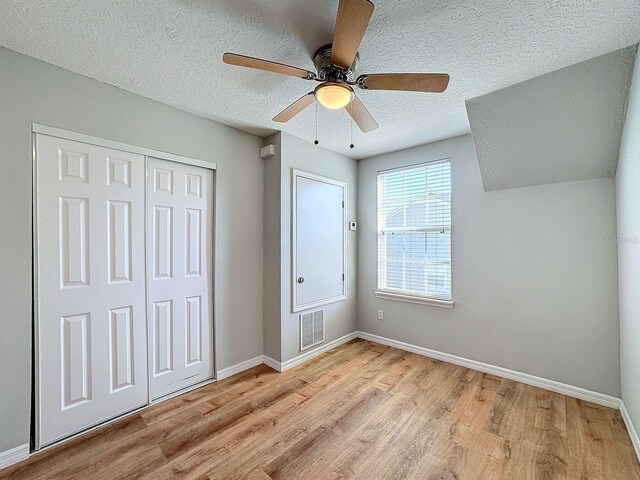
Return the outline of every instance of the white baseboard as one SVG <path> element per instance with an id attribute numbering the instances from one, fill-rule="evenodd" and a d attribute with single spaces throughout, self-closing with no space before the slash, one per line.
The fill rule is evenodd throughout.
<path id="1" fill-rule="evenodd" d="M 627 429 L 637 456 L 640 463 L 640 439 L 627 410 L 625 404 L 621 399 L 620 404 L 620 410 Z"/>
<path id="2" fill-rule="evenodd" d="M 338 346 L 357 338 L 357 332 L 353 332 L 330 342 L 323 344 L 312 350 L 306 351 L 302 354 L 296 357 L 281 363 L 281 367 L 280 371 L 285 371 L 297 366 Z"/>
<path id="3" fill-rule="evenodd" d="M 250 359 L 242 362 L 231 366 L 221 370 L 217 371 L 216 380 L 221 380 L 261 364 L 264 363 L 262 355 Z"/>
<path id="4" fill-rule="evenodd" d="M 279 372 L 282 372 L 282 363 L 266 355 L 263 355 L 263 363 L 270 367 L 271 368 Z"/>
<path id="5" fill-rule="evenodd" d="M 358 337 L 358 332 L 353 332 L 344 336 L 327 343 L 323 344 L 312 350 L 306 351 L 300 355 L 284 362 L 279 362 L 272 358 L 265 355 L 263 356 L 265 364 L 274 369 L 280 372 L 284 372 L 301 364 L 336 347 L 354 339 Z"/>
<path id="6" fill-rule="evenodd" d="M 468 368 L 530 385 L 600 405 L 613 408 L 620 409 L 620 399 L 612 396 L 551 380 L 493 365 L 418 346 L 376 335 L 363 332 L 357 332 L 358 337 L 367 340 L 425 356 Z"/>
<path id="7" fill-rule="evenodd" d="M 0 452 L 0 469 L 2 469 L 19 462 L 25 460 L 29 457 L 30 453 L 30 449 L 29 444 L 24 444 L 4 452 Z"/>
<path id="8" fill-rule="evenodd" d="M 640 439 L 623 402 L 618 398 L 555 381 L 473 360 L 364 332 L 356 331 L 320 346 L 299 356 L 284 362 L 279 362 L 265 355 L 261 355 L 221 370 L 217 371 L 217 380 L 221 380 L 263 363 L 276 370 L 282 372 L 288 370 L 353 339 L 360 338 L 461 366 L 552 391 L 572 397 L 620 410 L 639 460 L 640 460 Z M 25 444 L 0 453 L 0 469 L 5 468 L 30 457 L 29 444 Z"/>

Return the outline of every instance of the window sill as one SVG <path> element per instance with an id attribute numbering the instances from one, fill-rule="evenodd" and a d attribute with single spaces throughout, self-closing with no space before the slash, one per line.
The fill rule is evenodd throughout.
<path id="1" fill-rule="evenodd" d="M 428 298 L 413 296 L 399 294 L 393 293 L 388 292 L 376 291 L 375 296 L 379 298 L 394 300 L 427 305 L 440 307 L 443 308 L 453 308 L 454 304 L 453 300 L 441 300 L 433 298 Z"/>

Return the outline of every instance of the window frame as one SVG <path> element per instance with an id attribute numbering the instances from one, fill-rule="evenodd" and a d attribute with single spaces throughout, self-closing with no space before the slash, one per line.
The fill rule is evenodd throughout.
<path id="1" fill-rule="evenodd" d="M 380 289 L 379 279 L 380 269 L 379 234 L 380 236 L 379 214 L 380 202 L 378 184 L 380 176 L 391 172 L 409 170 L 413 168 L 425 167 L 445 163 L 449 164 L 450 172 L 452 177 L 452 163 L 450 157 L 446 157 L 437 159 L 385 169 L 378 170 L 376 173 L 376 279 L 376 287 L 373 295 L 379 298 L 428 305 L 451 309 L 454 305 L 453 294 L 453 217 L 449 226 L 450 242 L 450 268 L 451 298 L 447 299 L 431 295 L 420 295 L 393 289 Z M 451 218 L 453 215 L 453 190 L 450 198 Z M 435 229 L 431 227 L 425 227 L 425 231 Z"/>

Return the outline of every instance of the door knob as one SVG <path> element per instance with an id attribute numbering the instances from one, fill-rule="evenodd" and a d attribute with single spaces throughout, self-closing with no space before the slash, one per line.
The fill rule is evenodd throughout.
<path id="1" fill-rule="evenodd" d="M 304 277 L 300 276 L 301 277 L 298 277 L 297 281 L 300 285 L 301 284 L 304 282 Z"/>

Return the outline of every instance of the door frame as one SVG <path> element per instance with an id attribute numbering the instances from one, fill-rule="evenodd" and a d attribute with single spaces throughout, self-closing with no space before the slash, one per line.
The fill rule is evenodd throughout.
<path id="1" fill-rule="evenodd" d="M 130 145 L 125 143 L 32 122 L 31 140 L 32 144 L 32 255 L 32 356 L 31 436 L 30 450 L 40 452 L 69 441 L 95 429 L 116 421 L 129 415 L 186 392 L 217 381 L 217 359 L 218 349 L 216 345 L 215 282 L 216 231 L 217 163 L 206 161 L 144 147 Z M 44 135 L 137 154 L 144 155 L 145 183 L 145 199 L 148 156 L 175 162 L 204 168 L 212 171 L 212 233 L 211 244 L 212 252 L 209 267 L 211 271 L 210 285 L 211 297 L 211 333 L 212 337 L 211 348 L 212 371 L 211 378 L 153 401 L 150 396 L 150 389 L 148 385 L 148 403 L 57 441 L 45 447 L 41 447 L 38 426 L 40 422 L 39 360 L 39 317 L 38 238 L 37 153 L 36 134 Z M 145 203 L 145 225 L 144 229 L 145 253 L 145 305 L 148 297 L 148 284 L 146 276 L 146 264 L 147 260 L 146 249 L 147 239 L 146 216 L 146 201 Z M 149 361 L 149 353 L 147 348 L 147 365 Z M 147 340 L 149 332 L 147 327 Z M 147 384 L 150 380 L 147 376 Z"/>
<path id="2" fill-rule="evenodd" d="M 38 133 L 51 136 L 107 148 L 119 150 L 162 159 L 201 167 L 213 170 L 217 170 L 217 163 L 206 161 L 144 147 L 136 146 L 120 142 L 80 133 L 40 124 L 32 123 L 32 133 Z M 36 153 L 34 146 L 34 154 Z"/>
<path id="3" fill-rule="evenodd" d="M 346 182 L 319 175 L 309 172 L 297 169 L 292 169 L 292 187 L 291 210 L 291 309 L 293 314 L 304 310 L 342 301 L 347 299 L 348 266 L 347 253 L 347 202 L 348 194 Z M 343 273 L 344 277 L 342 294 L 337 296 L 321 300 L 300 305 L 297 304 L 296 283 L 298 277 L 297 272 L 297 177 L 305 178 L 337 186 L 343 188 L 343 212 L 342 216 L 343 256 Z"/>

